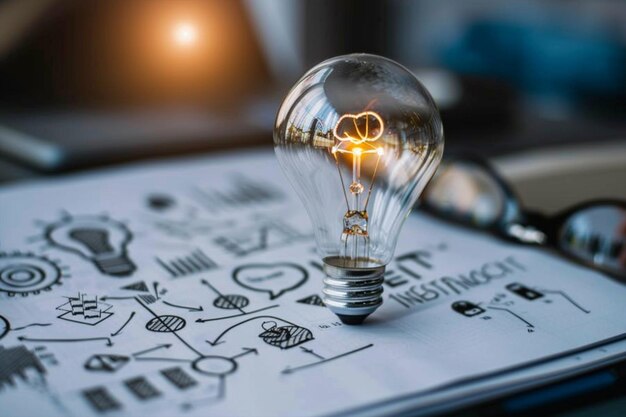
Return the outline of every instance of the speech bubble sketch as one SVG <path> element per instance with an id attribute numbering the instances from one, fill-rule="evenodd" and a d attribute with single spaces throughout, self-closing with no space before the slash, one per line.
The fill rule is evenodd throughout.
<path id="1" fill-rule="evenodd" d="M 257 292 L 268 292 L 271 301 L 287 292 L 296 289 L 304 284 L 308 278 L 308 274 L 307 270 L 297 264 L 287 263 L 276 263 L 266 264 L 257 263 L 238 266 L 232 273 L 233 280 L 242 287 Z"/>

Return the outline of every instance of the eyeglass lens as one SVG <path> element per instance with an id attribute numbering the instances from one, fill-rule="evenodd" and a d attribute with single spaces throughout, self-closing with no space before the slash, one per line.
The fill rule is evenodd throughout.
<path id="1" fill-rule="evenodd" d="M 567 218 L 559 232 L 558 243 L 561 249 L 572 256 L 610 271 L 622 275 L 626 275 L 626 210 L 620 207 L 611 205 L 600 205 L 590 207 L 576 212 Z"/>
<path id="2" fill-rule="evenodd" d="M 455 162 L 441 167 L 427 188 L 424 197 L 429 206 L 441 214 L 454 219 L 471 223 L 477 226 L 484 227 L 492 225 L 500 220 L 504 213 L 506 202 L 506 196 L 497 181 L 481 168 L 477 166 L 461 162 Z"/>

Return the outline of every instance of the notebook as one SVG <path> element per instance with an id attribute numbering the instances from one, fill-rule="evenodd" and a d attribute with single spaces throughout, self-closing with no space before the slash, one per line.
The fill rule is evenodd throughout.
<path id="1" fill-rule="evenodd" d="M 14 415 L 141 415 L 222 416 L 295 415 L 301 416 L 418 414 L 455 408 L 622 360 L 626 355 L 626 287 L 605 276 L 569 262 L 543 249 L 511 244 L 416 213 L 406 219 L 393 260 L 387 267 L 383 305 L 361 326 L 344 326 L 324 305 L 321 291 L 323 274 L 306 211 L 287 184 L 272 153 L 256 151 L 140 164 L 2 187 L 0 199 L 0 407 Z"/>

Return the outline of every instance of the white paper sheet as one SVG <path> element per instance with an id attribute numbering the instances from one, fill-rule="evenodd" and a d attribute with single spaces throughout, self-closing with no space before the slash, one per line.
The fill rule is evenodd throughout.
<path id="1" fill-rule="evenodd" d="M 424 406 L 432 407 L 458 399 L 599 363 L 623 355 L 626 350 L 626 287 L 607 278 L 563 260 L 543 250 L 504 243 L 486 235 L 451 226 L 419 214 L 407 219 L 393 262 L 388 267 L 384 305 L 361 326 L 346 326 L 319 303 L 322 277 L 308 219 L 283 178 L 271 153 L 243 154 L 135 166 L 0 189 L 0 309 L 0 408 L 14 415 L 29 415 L 36 411 L 48 415 L 283 415 L 314 416 L 349 412 L 375 414 Z"/>

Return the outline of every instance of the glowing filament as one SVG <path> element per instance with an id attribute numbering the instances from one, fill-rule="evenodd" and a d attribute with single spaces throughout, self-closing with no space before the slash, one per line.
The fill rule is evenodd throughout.
<path id="1" fill-rule="evenodd" d="M 347 206 L 347 211 L 344 217 L 344 226 L 343 239 L 347 242 L 348 236 L 358 236 L 368 239 L 368 234 L 367 230 L 368 224 L 367 206 L 380 159 L 384 154 L 384 149 L 373 145 L 382 135 L 384 131 L 384 124 L 382 119 L 376 112 L 366 111 L 356 114 L 346 114 L 340 117 L 333 130 L 333 134 L 338 142 L 332 147 L 331 151 L 337 162 L 340 177 L 343 186 L 343 179 L 337 158 L 337 153 L 348 154 L 352 155 L 352 181 L 344 192 Z M 361 181 L 361 168 L 362 158 L 368 154 L 374 154 L 378 156 L 363 209 L 361 209 L 361 196 L 364 192 L 365 188 Z M 357 259 L 357 242 L 354 243 L 352 258 Z M 348 199 L 347 191 L 352 195 L 352 199 Z"/>

